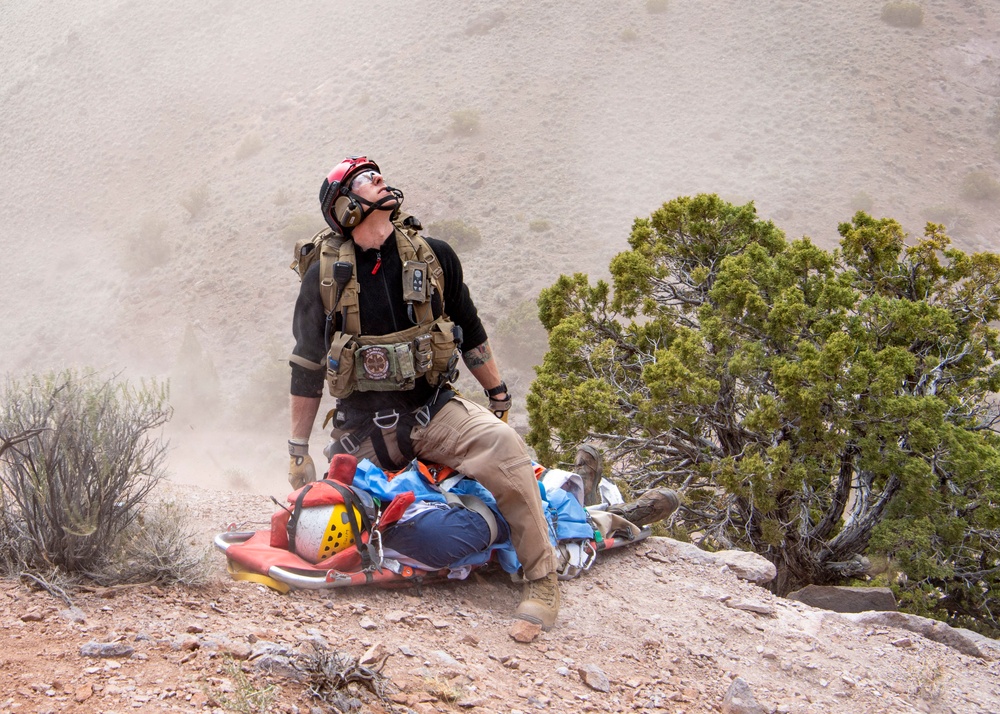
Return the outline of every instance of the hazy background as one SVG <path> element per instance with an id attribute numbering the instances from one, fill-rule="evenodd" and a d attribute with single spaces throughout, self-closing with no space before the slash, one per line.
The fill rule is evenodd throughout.
<path id="1" fill-rule="evenodd" d="M 996 180 L 1000 129 L 1000 4 L 992 0 L 926 0 L 923 27 L 903 30 L 880 21 L 880 0 L 671 1 L 667 13 L 651 14 L 644 0 L 606 2 L 297 2 L 282 6 L 221 0 L 171 2 L 0 0 L 0 372 L 11 374 L 87 365 L 131 379 L 169 377 L 178 412 L 170 428 L 175 479 L 207 485 L 284 492 L 289 319 L 299 283 L 288 267 L 295 238 L 320 228 L 317 193 L 325 173 L 346 154 L 367 152 L 406 195 L 405 207 L 425 221 L 460 220 L 482 231 L 482 246 L 462 252 L 467 278 L 519 400 L 524 398 L 540 348 L 529 302 L 562 272 L 606 276 L 609 258 L 625 248 L 631 221 L 676 196 L 711 190 L 732 201 L 751 201 L 791 237 L 808 235 L 827 249 L 836 245 L 836 226 L 861 208 L 898 219 L 916 235 L 928 219 L 945 222 L 960 248 L 996 250 L 999 222 L 996 201 L 973 198 L 964 183 L 971 172 Z M 324 440 L 317 432 L 312 448 L 317 459 Z"/>

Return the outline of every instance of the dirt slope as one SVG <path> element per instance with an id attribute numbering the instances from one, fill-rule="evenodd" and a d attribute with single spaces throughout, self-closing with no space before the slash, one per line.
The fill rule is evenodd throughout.
<path id="1" fill-rule="evenodd" d="M 222 711 L 227 697 L 234 712 L 246 680 L 259 690 L 277 686 L 267 711 L 308 712 L 313 704 L 302 686 L 282 673 L 285 652 L 312 652 L 312 640 L 357 659 L 373 648 L 385 661 L 391 699 L 380 704 L 366 697 L 362 711 L 471 712 L 719 712 L 735 677 L 744 679 L 763 712 L 950 712 L 965 714 L 1000 711 L 1000 665 L 895 628 L 857 625 L 837 615 L 772 596 L 763 588 L 738 579 L 729 566 L 687 561 L 665 540 L 653 539 L 632 547 L 604 553 L 590 572 L 561 586 L 564 602 L 558 626 L 528 646 L 507 636 L 508 617 L 519 593 L 502 573 L 404 591 L 359 588 L 279 595 L 258 584 L 221 581 L 205 589 L 134 587 L 72 594 L 73 610 L 57 598 L 9 581 L 0 583 L 0 712 Z M 204 540 L 228 527 L 234 512 L 244 516 L 239 529 L 264 527 L 272 508 L 264 497 L 175 486 L 167 496 L 186 505 Z M 80 651 L 94 643 L 132 648 L 132 655 L 106 658 L 84 657 Z M 244 665 L 246 674 L 234 673 L 233 662 Z M 278 667 L 268 675 L 265 661 Z"/>
<path id="2" fill-rule="evenodd" d="M 896 217 L 918 234 L 925 219 L 944 220 L 963 249 L 996 249 L 999 225 L 996 204 L 964 198 L 963 181 L 971 171 L 998 177 L 997 119 L 1000 5 L 988 0 L 927 0 L 923 27 L 903 30 L 880 22 L 881 1 L 671 2 L 666 14 L 649 14 L 642 0 L 618 3 L 468 2 L 344 4 L 310 0 L 287 6 L 219 0 L 154 4 L 123 0 L 88 2 L 7 0 L 0 7 L 0 369 L 5 374 L 84 364 L 129 377 L 170 377 L 179 411 L 171 430 L 174 481 L 212 487 L 189 491 L 206 538 L 230 521 L 263 519 L 269 509 L 258 493 L 283 495 L 288 320 L 297 285 L 287 268 L 294 227 L 314 225 L 320 178 L 344 154 L 362 151 L 374 156 L 424 223 L 457 218 L 482 230 L 483 247 L 462 253 L 468 282 L 491 331 L 562 272 L 605 276 L 609 258 L 625 248 L 630 222 L 676 195 L 713 190 L 732 200 L 751 200 L 793 238 L 805 234 L 832 248 L 837 226 L 859 208 Z M 441 649 L 457 660 L 468 696 L 482 691 L 483 711 L 533 710 L 539 690 L 552 710 L 631 708 L 657 702 L 667 711 L 714 711 L 733 673 L 744 677 L 767 706 L 788 711 L 998 711 L 996 667 L 918 639 L 912 648 L 890 645 L 904 636 L 825 621 L 711 569 L 649 560 L 641 552 L 614 555 L 593 575 L 568 585 L 565 623 L 534 647 L 516 646 L 501 626 L 516 593 L 500 580 L 454 585 L 397 603 L 398 594 L 352 592 L 324 602 L 307 595 L 279 598 L 247 585 L 220 584 L 208 594 L 132 590 L 74 598 L 86 621 L 67 624 L 57 600 L 4 583 L 0 711 L 121 711 L 182 704 L 218 666 L 204 645 L 193 658 L 167 645 L 193 625 L 243 643 L 252 637 L 295 642 L 314 626 L 332 640 L 346 617 L 345 645 L 356 654 L 374 642 L 409 643 L 413 658 L 395 651 L 387 666 L 392 679 L 448 677 L 432 653 Z M 525 394 L 539 345 L 515 330 L 496 344 L 519 398 Z M 79 646 L 89 639 L 136 638 L 137 658 L 115 667 L 79 659 Z M 359 629 L 361 605 L 376 615 L 400 608 L 415 614 L 396 628 Z M 580 663 L 600 664 L 613 683 L 610 694 L 594 693 L 574 673 Z M 761 617 L 725 606 L 724 596 L 766 601 L 777 614 Z M 455 115 L 479 120 L 475 133 L 455 131 Z M 319 610 L 326 621 L 285 627 Z M 97 692 L 76 705 L 76 687 Z M 450 621 L 440 630 L 417 615 Z"/>

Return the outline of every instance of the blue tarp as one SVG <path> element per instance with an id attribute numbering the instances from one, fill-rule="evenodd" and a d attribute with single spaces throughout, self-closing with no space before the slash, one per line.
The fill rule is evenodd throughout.
<path id="1" fill-rule="evenodd" d="M 366 459 L 359 463 L 353 485 L 370 493 L 385 503 L 402 493 L 413 492 L 417 501 L 447 502 L 443 494 L 426 480 L 413 465 L 407 470 L 398 474 L 390 481 L 384 472 L 370 461 Z M 453 494 L 478 496 L 493 512 L 502 526 L 500 535 L 507 534 L 486 550 L 480 550 L 454 563 L 441 564 L 444 554 L 424 555 L 436 561 L 431 566 L 457 568 L 484 564 L 495 554 L 502 568 L 508 572 L 515 573 L 521 567 L 509 539 L 509 532 L 497 507 L 495 499 L 487 489 L 471 478 L 461 478 L 450 490 Z M 549 525 L 550 538 L 553 544 L 566 540 L 585 540 L 594 538 L 594 530 L 589 522 L 586 510 L 573 496 L 561 489 L 554 489 L 548 494 L 540 483 L 539 488 Z M 461 517 L 442 515 L 428 517 L 427 523 L 433 522 L 436 527 L 455 527 L 460 525 Z M 428 543 L 429 550 L 440 548 L 441 537 L 447 533 L 435 529 Z M 460 550 L 482 537 L 482 533 L 468 533 L 461 536 Z M 415 535 L 408 533 L 407 538 L 411 544 Z M 411 552 L 410 557 L 426 562 Z"/>

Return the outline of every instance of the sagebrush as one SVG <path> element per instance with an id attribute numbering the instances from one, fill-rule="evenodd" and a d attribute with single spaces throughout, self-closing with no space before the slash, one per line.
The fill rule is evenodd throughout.
<path id="1" fill-rule="evenodd" d="M 164 476 L 166 443 L 153 433 L 167 422 L 171 414 L 166 386 L 155 383 L 136 385 L 91 373 L 67 371 L 18 379 L 8 377 L 0 401 L 0 441 L 28 435 L 0 454 L 0 544 L 7 567 L 46 573 L 54 568 L 66 574 L 87 575 L 103 573 L 125 554 L 141 518 L 147 498 Z"/>
<path id="2" fill-rule="evenodd" d="M 446 219 L 429 224 L 426 229 L 426 235 L 444 240 L 457 249 L 464 250 L 471 250 L 479 247 L 482 241 L 481 233 L 478 228 L 460 219 Z"/>
<path id="3" fill-rule="evenodd" d="M 895 0 L 884 5 L 881 14 L 881 19 L 888 24 L 899 27 L 918 27 L 922 25 L 924 14 L 922 6 L 917 3 L 906 0 Z"/>

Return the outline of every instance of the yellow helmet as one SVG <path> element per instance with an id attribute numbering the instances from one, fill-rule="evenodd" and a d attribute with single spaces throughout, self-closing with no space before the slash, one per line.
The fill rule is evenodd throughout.
<path id="1" fill-rule="evenodd" d="M 293 546 L 294 552 L 307 561 L 315 564 L 338 553 L 355 544 L 355 538 L 351 523 L 352 516 L 356 527 L 360 531 L 363 522 L 361 514 L 356 507 L 351 506 L 351 514 L 343 503 L 328 505 L 320 505 L 302 509 L 296 527 Z"/>

